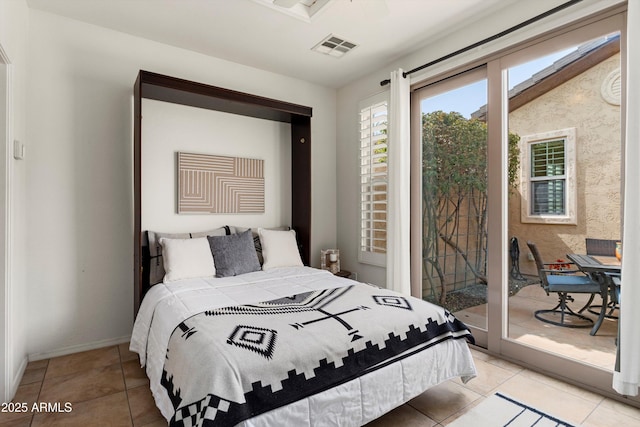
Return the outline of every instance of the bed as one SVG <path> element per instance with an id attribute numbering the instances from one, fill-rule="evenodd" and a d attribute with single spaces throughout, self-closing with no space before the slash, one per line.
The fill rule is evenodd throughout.
<path id="1" fill-rule="evenodd" d="M 369 422 L 437 384 L 459 376 L 465 382 L 477 374 L 467 343 L 473 339 L 465 326 L 444 309 L 416 299 L 307 267 L 311 262 L 311 126 L 312 108 L 141 70 L 134 85 L 134 188 L 134 313 L 136 318 L 130 345 L 145 368 L 156 404 L 169 423 L 176 426 L 219 425 L 264 426 L 284 425 L 309 426 L 337 425 L 354 427 Z M 252 232 L 227 226 L 198 233 L 166 234 L 143 231 L 142 199 L 143 99 L 151 99 L 291 124 L 291 209 L 289 221 L 294 230 L 264 230 L 267 237 L 272 231 L 281 241 L 275 247 Z M 210 240 L 243 239 L 242 256 L 238 256 L 238 247 L 207 245 Z"/>
<path id="2" fill-rule="evenodd" d="M 424 301 L 370 285 L 336 276 L 327 271 L 304 266 L 296 254 L 295 231 L 262 231 L 259 241 L 248 231 L 230 236 L 220 231 L 220 237 L 199 237 L 184 239 L 160 239 L 163 243 L 200 244 L 199 249 L 183 257 L 190 249 L 179 248 L 183 264 L 190 264 L 203 253 L 202 239 L 208 239 L 217 271 L 204 270 L 185 277 L 184 271 L 198 270 L 196 265 L 178 272 L 167 259 L 169 246 L 165 247 L 165 275 L 171 279 L 151 286 L 143 300 L 134 325 L 130 348 L 138 354 L 150 380 L 150 385 L 156 404 L 171 426 L 220 425 L 264 426 L 281 425 L 312 426 L 330 425 L 355 426 L 366 424 L 441 382 L 458 377 L 465 382 L 477 375 L 467 343 L 473 339 L 465 325 L 444 309 Z M 260 242 L 264 262 L 259 264 L 255 245 Z M 225 243 L 214 249 L 213 240 Z"/>

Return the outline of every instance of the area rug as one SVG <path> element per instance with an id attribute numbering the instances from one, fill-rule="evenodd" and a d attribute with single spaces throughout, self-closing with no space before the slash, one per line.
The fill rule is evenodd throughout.
<path id="1" fill-rule="evenodd" d="M 496 393 L 488 398 L 465 414 L 447 426 L 450 427 L 498 427 L 502 426 L 517 427 L 528 427 L 532 426 L 539 427 L 574 427 L 574 426 L 557 418 L 502 394 Z"/>

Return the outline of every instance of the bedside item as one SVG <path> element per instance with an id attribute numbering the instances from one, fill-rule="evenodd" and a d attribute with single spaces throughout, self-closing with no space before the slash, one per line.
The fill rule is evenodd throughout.
<path id="1" fill-rule="evenodd" d="M 325 250 L 321 250 L 321 268 L 329 271 L 334 274 L 338 273 L 340 271 L 340 267 L 339 250 L 337 249 L 329 249 Z"/>
<path id="2" fill-rule="evenodd" d="M 335 273 L 334 272 L 335 276 L 346 278 L 351 278 L 352 273 L 351 271 L 343 270 L 339 270 L 339 271 Z"/>

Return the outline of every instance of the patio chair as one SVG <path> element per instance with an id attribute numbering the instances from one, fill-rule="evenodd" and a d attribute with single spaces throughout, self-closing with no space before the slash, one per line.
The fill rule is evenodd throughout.
<path id="1" fill-rule="evenodd" d="M 589 238 L 585 238 L 586 247 L 586 251 L 587 255 L 606 256 L 615 256 L 616 240 L 599 239 Z"/>
<path id="2" fill-rule="evenodd" d="M 551 293 L 557 293 L 559 299 L 557 305 L 551 309 L 536 310 L 534 314 L 536 318 L 544 322 L 564 327 L 578 328 L 583 327 L 589 327 L 593 326 L 593 320 L 579 313 L 589 306 L 595 294 L 601 294 L 601 286 L 579 270 L 560 270 L 551 268 L 558 265 L 557 263 L 544 263 L 535 243 L 529 241 L 527 244 L 535 260 L 541 284 L 547 295 Z M 591 294 L 589 301 L 578 312 L 574 312 L 566 303 L 575 301 L 570 294 L 579 294 Z M 544 315 L 552 315 L 559 316 L 559 321 Z M 562 262 L 562 266 L 572 263 Z"/>
<path id="3" fill-rule="evenodd" d="M 620 300 L 621 282 L 621 275 L 618 273 L 606 273 L 606 275 L 611 282 L 613 286 L 611 286 L 610 293 L 611 299 L 613 303 L 619 304 Z"/>
<path id="4" fill-rule="evenodd" d="M 616 240 L 589 238 L 585 238 L 586 250 L 586 255 L 605 256 L 615 256 Z M 608 312 L 605 317 L 612 319 L 616 319 L 619 318 L 612 313 L 619 308 L 618 299 L 612 293 L 608 305 Z M 593 314 L 599 314 L 602 305 L 589 305 L 588 311 Z M 611 288 L 615 290 L 615 287 Z"/>
<path id="5" fill-rule="evenodd" d="M 520 252 L 518 240 L 515 236 L 510 239 L 510 244 L 509 251 L 511 262 L 510 277 L 516 280 L 523 281 L 527 279 L 521 274 L 520 269 L 519 262 Z"/>

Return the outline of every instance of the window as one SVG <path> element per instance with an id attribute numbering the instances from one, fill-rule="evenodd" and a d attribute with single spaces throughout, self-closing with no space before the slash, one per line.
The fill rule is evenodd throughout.
<path id="1" fill-rule="evenodd" d="M 361 103 L 359 116 L 360 130 L 360 232 L 359 261 L 361 262 L 384 266 L 386 262 L 387 196 L 387 179 L 388 175 L 387 166 L 387 92 L 370 98 Z"/>
<path id="2" fill-rule="evenodd" d="M 530 205 L 531 215 L 563 215 L 566 213 L 565 206 L 565 143 L 564 139 L 540 142 L 531 144 L 530 148 L 531 152 L 531 184 L 532 204 Z"/>
<path id="3" fill-rule="evenodd" d="M 522 137 L 523 150 L 521 186 L 522 196 L 521 216 L 522 222 L 533 223 L 564 224 L 576 224 L 575 193 L 575 128 L 556 131 Z"/>

